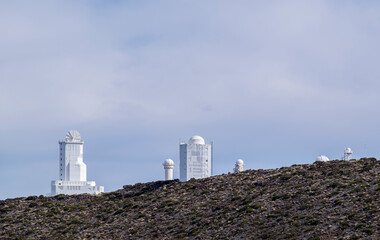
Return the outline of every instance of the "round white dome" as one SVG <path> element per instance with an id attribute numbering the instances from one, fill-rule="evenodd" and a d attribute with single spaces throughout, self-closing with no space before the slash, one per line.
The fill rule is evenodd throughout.
<path id="1" fill-rule="evenodd" d="M 244 165 L 244 161 L 242 159 L 238 159 L 236 162 L 236 166 L 237 165 L 241 166 Z"/>
<path id="2" fill-rule="evenodd" d="M 345 154 L 352 154 L 352 152 L 351 148 L 346 148 L 345 150 Z"/>
<path id="3" fill-rule="evenodd" d="M 163 164 L 165 166 L 174 166 L 174 161 L 171 159 L 166 159 Z"/>
<path id="4" fill-rule="evenodd" d="M 329 161 L 329 158 L 327 156 L 323 155 L 319 156 L 316 158 L 316 161 L 321 161 L 326 162 L 324 161 Z"/>
<path id="5" fill-rule="evenodd" d="M 205 144 L 205 140 L 200 136 L 194 136 L 190 138 L 189 143 L 190 144 L 200 144 L 204 145 Z"/>

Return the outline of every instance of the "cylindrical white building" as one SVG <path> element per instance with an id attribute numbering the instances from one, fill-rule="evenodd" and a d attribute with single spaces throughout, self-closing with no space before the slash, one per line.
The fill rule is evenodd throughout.
<path id="1" fill-rule="evenodd" d="M 235 173 L 239 172 L 244 171 L 244 161 L 242 159 L 238 159 L 235 164 L 235 166 L 233 170 Z"/>
<path id="2" fill-rule="evenodd" d="M 163 164 L 165 171 L 165 180 L 173 180 L 173 170 L 175 165 L 173 160 L 171 159 L 166 159 Z"/>

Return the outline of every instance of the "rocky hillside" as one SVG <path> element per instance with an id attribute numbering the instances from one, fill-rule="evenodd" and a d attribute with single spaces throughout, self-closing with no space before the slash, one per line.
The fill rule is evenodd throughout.
<path id="1" fill-rule="evenodd" d="M 375 159 L 362 159 L 360 160 L 320 162 L 306 165 L 295 165 L 272 170 L 250 170 L 235 174 L 229 174 L 181 183 L 177 181 L 163 181 L 125 186 L 121 190 L 96 196 L 86 195 L 69 196 L 59 195 L 54 197 L 32 196 L 26 198 L 8 199 L 0 202 L 0 239 L 7 239 L 103 239 L 179 239 L 183 238 L 196 239 L 380 239 L 380 162 Z"/>

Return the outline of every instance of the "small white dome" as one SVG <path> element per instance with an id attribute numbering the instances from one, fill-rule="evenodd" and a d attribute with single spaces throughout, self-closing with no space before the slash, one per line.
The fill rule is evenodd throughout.
<path id="1" fill-rule="evenodd" d="M 344 154 L 352 154 L 352 152 L 351 148 L 346 148 L 344 152 L 346 153 Z"/>
<path id="2" fill-rule="evenodd" d="M 163 164 L 163 166 L 174 166 L 175 165 L 173 160 L 171 159 L 166 159 Z"/>
<path id="3" fill-rule="evenodd" d="M 204 145 L 205 144 L 205 140 L 200 136 L 194 136 L 190 138 L 189 143 L 190 144 L 200 144 Z"/>
<path id="4" fill-rule="evenodd" d="M 238 159 L 236 162 L 236 165 L 241 166 L 245 165 L 244 164 L 244 161 L 242 159 Z"/>
<path id="5" fill-rule="evenodd" d="M 329 161 L 329 158 L 327 156 L 323 155 L 319 156 L 316 158 L 316 161 L 321 161 L 326 162 L 324 161 Z"/>

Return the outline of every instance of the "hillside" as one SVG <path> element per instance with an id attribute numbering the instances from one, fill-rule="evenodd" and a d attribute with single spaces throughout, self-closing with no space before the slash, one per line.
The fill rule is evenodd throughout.
<path id="1" fill-rule="evenodd" d="M 199 239 L 380 239 L 380 162 L 372 158 L 359 160 L 319 162 L 313 164 L 297 165 L 271 170 L 250 170 L 234 174 L 228 174 L 182 183 L 175 181 L 162 181 L 125 186 L 121 190 L 96 196 L 88 195 L 44 197 L 31 196 L 26 198 L 8 199 L 0 202 L 0 239 L 12 238 L 29 239 L 41 238 L 48 239 L 90 239 L 94 238 L 115 239 L 178 239 L 182 238 Z"/>

